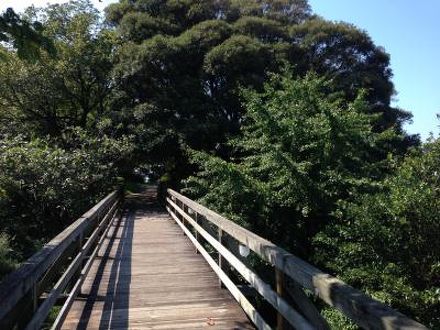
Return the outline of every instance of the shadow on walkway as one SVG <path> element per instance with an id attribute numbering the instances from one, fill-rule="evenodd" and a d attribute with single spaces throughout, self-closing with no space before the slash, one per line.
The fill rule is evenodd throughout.
<path id="1" fill-rule="evenodd" d="M 127 195 L 124 203 L 122 215 L 120 219 L 113 219 L 112 227 L 107 235 L 108 243 L 100 252 L 98 257 L 99 265 L 95 275 L 90 293 L 86 297 L 87 300 L 80 318 L 80 322 L 77 329 L 87 329 L 92 318 L 92 311 L 96 303 L 104 303 L 101 318 L 99 324 L 99 329 L 128 328 L 129 324 L 129 307 L 132 261 L 132 252 L 133 236 L 136 218 L 150 212 L 154 212 L 162 209 L 157 201 L 157 189 L 153 186 L 144 186 L 142 190 Z M 105 296 L 99 296 L 100 283 L 106 282 L 102 279 L 108 275 L 108 284 Z M 110 272 L 107 265 L 111 264 Z"/>

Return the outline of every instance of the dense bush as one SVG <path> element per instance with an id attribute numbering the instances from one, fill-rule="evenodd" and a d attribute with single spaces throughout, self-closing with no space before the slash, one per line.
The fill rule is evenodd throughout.
<path id="1" fill-rule="evenodd" d="M 347 204 L 338 223 L 333 223 L 315 238 L 316 249 L 315 256 L 316 261 L 330 269 L 348 282 L 368 292 L 375 297 L 407 314 L 415 317 L 428 326 L 434 328 L 440 328 L 440 223 L 439 219 L 440 209 L 440 139 L 426 144 L 422 150 L 416 152 L 405 160 L 395 174 L 386 179 L 380 192 L 359 196 L 354 203 Z"/>
<path id="2" fill-rule="evenodd" d="M 127 139 L 118 141 L 103 137 L 99 139 L 88 137 L 83 134 L 74 133 L 69 136 L 71 147 L 66 149 L 42 140 L 27 141 L 19 138 L 9 139 L 3 139 L 0 143 L 0 231 L 8 234 L 11 238 L 11 244 L 15 250 L 24 256 L 28 256 L 40 240 L 46 240 L 52 238 L 84 211 L 105 195 L 109 190 L 114 189 L 120 161 L 126 158 L 132 147 Z"/>
<path id="3" fill-rule="evenodd" d="M 16 261 L 15 261 L 17 257 L 13 255 L 15 254 L 10 244 L 10 238 L 4 233 L 0 233 L 0 279 L 6 274 L 13 270 L 14 270 Z"/>
<path id="4" fill-rule="evenodd" d="M 372 129 L 379 116 L 368 114 L 368 106 L 362 93 L 352 102 L 346 102 L 343 94 L 333 91 L 331 82 L 311 73 L 302 79 L 294 79 L 286 72 L 284 75 L 274 75 L 261 93 L 250 90 L 244 91 L 246 114 L 242 128 L 242 135 L 230 143 L 236 152 L 229 162 L 196 152 L 195 161 L 204 170 L 188 181 L 195 196 L 203 196 L 203 201 L 212 207 L 250 225 L 254 229 L 303 256 L 309 256 L 311 238 L 333 218 L 341 200 L 347 200 L 363 192 L 374 190 L 378 179 L 389 170 L 387 161 L 376 161 L 375 152 L 388 140 L 396 137 L 392 130 L 376 133 Z"/>

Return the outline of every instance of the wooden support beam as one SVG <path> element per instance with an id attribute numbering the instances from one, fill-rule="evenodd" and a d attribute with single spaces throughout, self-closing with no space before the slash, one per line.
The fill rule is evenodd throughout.
<path id="1" fill-rule="evenodd" d="M 194 212 L 195 221 L 198 225 L 199 223 L 199 216 L 197 212 Z M 195 238 L 199 243 L 199 235 L 197 230 L 195 230 Z M 195 249 L 197 254 L 199 253 L 198 249 L 197 248 Z"/>
<path id="2" fill-rule="evenodd" d="M 275 269 L 276 287 L 276 291 L 279 297 L 284 298 L 285 296 L 285 282 L 284 273 L 277 269 Z M 284 318 L 282 314 L 278 311 L 277 314 L 277 330 L 284 330 Z"/>
<path id="3" fill-rule="evenodd" d="M 330 330 L 330 327 L 327 322 L 312 302 L 307 296 L 301 286 L 296 283 L 292 280 L 285 281 L 285 294 L 291 298 L 299 311 L 304 317 L 308 319 L 311 324 L 318 330 Z"/>
<path id="4" fill-rule="evenodd" d="M 219 266 L 226 275 L 228 275 L 228 267 L 227 262 L 224 258 L 220 252 L 218 252 L 218 264 Z M 218 229 L 218 242 L 223 245 L 224 241 L 224 234 L 222 230 L 220 229 Z M 221 280 L 219 282 L 220 286 L 224 288 L 224 286 Z"/>

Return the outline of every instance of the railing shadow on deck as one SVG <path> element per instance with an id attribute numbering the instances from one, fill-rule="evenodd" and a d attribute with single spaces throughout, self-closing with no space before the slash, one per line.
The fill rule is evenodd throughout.
<path id="1" fill-rule="evenodd" d="M 128 327 L 128 311 L 130 287 L 131 267 L 131 255 L 134 220 L 134 214 L 125 209 L 121 220 L 114 224 L 114 229 L 109 237 L 109 243 L 101 255 L 97 257 L 99 264 L 97 271 L 94 277 L 90 292 L 86 295 L 79 295 L 86 299 L 86 303 L 83 309 L 77 329 L 87 329 L 90 321 L 93 308 L 96 303 L 103 303 L 102 312 L 99 329 L 109 329 L 115 321 L 115 315 L 114 311 L 118 310 L 118 323 L 123 327 Z M 99 294 L 101 283 L 106 283 L 103 279 L 106 267 L 110 261 L 112 261 L 107 288 L 105 294 L 100 296 Z M 111 258 L 111 253 L 117 243 L 116 253 Z M 122 226 L 122 232 L 119 231 Z M 124 266 L 124 272 L 121 271 Z"/>
<path id="2" fill-rule="evenodd" d="M 156 201 L 156 190 L 152 187 L 146 187 L 144 190 L 130 194 L 126 197 L 122 219 L 116 224 L 115 229 L 110 237 L 110 241 L 100 259 L 100 263 L 90 293 L 87 298 L 87 302 L 80 317 L 80 322 L 77 329 L 87 329 L 92 316 L 91 313 L 95 303 L 104 302 L 102 310 L 101 318 L 99 322 L 99 329 L 125 328 L 129 328 L 130 287 L 131 281 L 133 236 L 136 219 L 141 218 L 146 214 L 156 211 L 161 208 Z M 100 284 L 104 281 L 103 278 L 106 266 L 112 259 L 112 263 L 108 283 L 105 295 L 100 297 L 98 296 Z M 111 257 L 112 252 L 117 247 L 113 257 Z"/>
<path id="3" fill-rule="evenodd" d="M 104 308 L 104 312 L 108 310 L 112 311 L 110 318 L 102 317 L 100 323 L 100 329 L 110 329 L 114 327 L 128 328 L 129 322 L 128 323 L 130 296 L 130 290 L 132 263 L 132 247 L 134 228 L 134 223 L 136 216 L 133 212 L 127 211 L 128 215 L 124 217 L 125 222 L 118 247 L 112 267 L 106 296 L 110 298 L 105 301 Z M 114 311 L 118 311 L 117 317 Z M 115 322 L 119 324 L 116 327 Z"/>

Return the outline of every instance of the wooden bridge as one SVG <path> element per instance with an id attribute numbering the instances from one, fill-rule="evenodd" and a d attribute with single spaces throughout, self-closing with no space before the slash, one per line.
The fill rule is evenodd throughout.
<path id="1" fill-rule="evenodd" d="M 226 329 L 330 329 L 313 302 L 319 300 L 339 310 L 359 326 L 366 329 L 427 329 L 423 325 L 376 301 L 262 238 L 174 191 L 168 190 L 166 211 L 157 204 L 155 190 L 152 186 L 141 193 L 125 196 L 119 191 L 113 192 L 51 241 L 0 284 L 0 329 L 192 329 L 203 328 Z M 253 267 L 259 258 L 273 276 L 258 273 Z"/>

